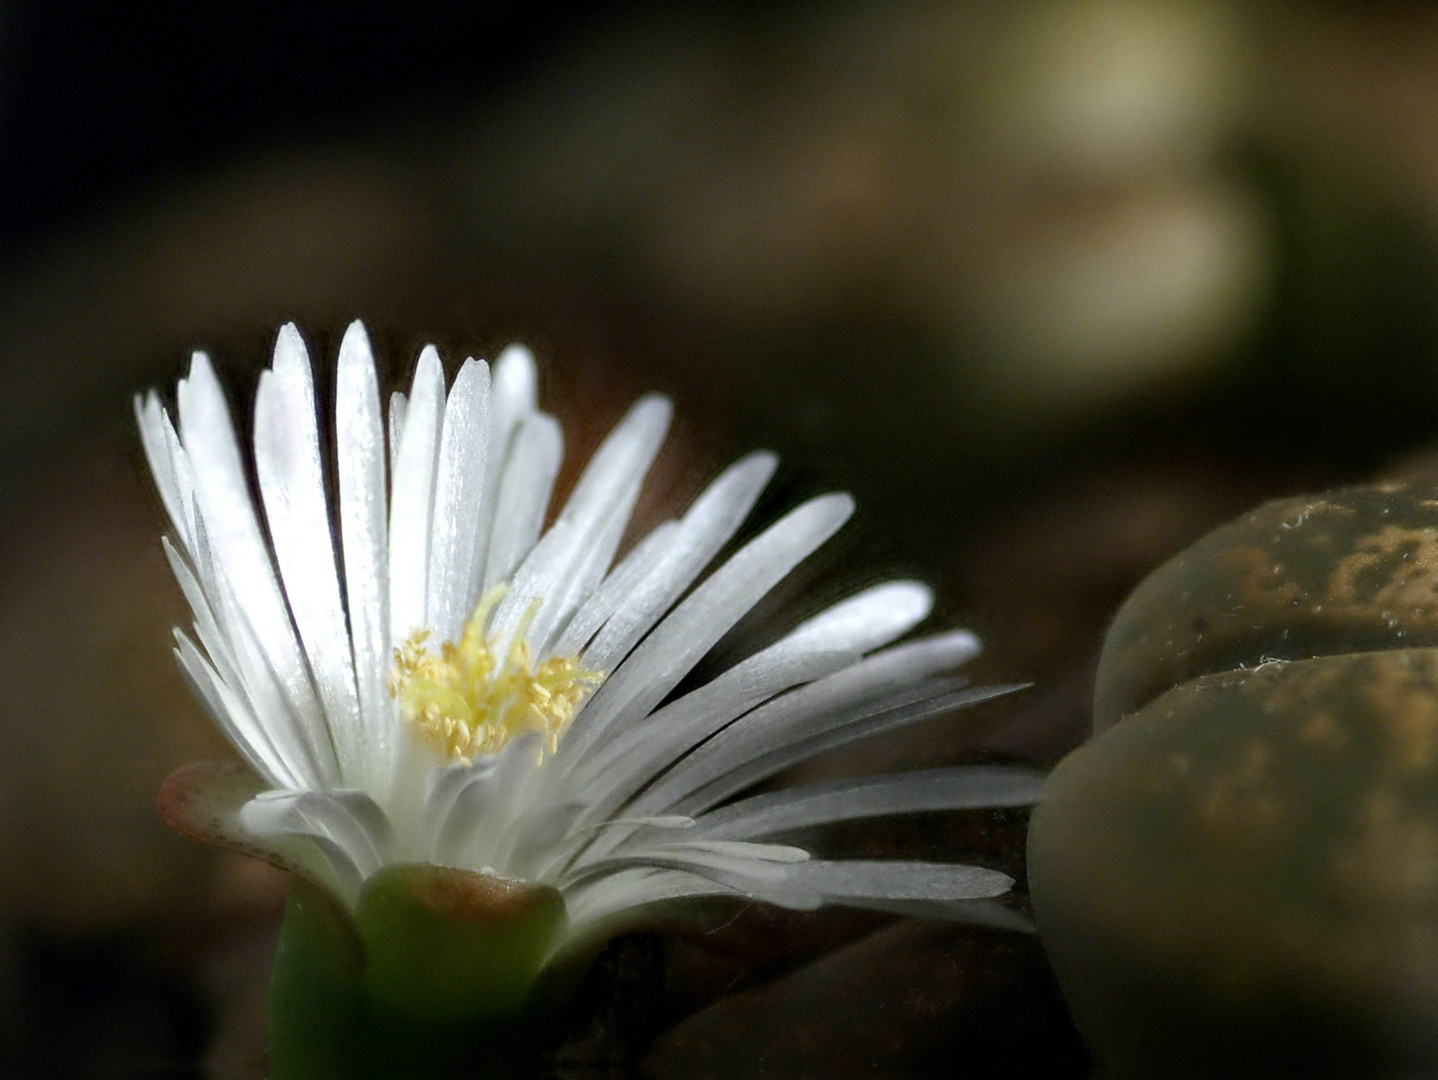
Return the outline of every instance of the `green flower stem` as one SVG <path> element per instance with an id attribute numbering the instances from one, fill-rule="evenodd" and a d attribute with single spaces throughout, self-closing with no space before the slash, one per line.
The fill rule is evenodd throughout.
<path id="1" fill-rule="evenodd" d="M 535 1050 L 538 1020 L 525 1009 L 540 967 L 564 921 L 563 901 L 555 891 L 439 867 L 419 865 L 386 868 L 366 882 L 353 916 L 319 887 L 297 876 L 291 881 L 272 979 L 270 999 L 270 1078 L 284 1080 L 506 1076 L 521 1075 Z"/>

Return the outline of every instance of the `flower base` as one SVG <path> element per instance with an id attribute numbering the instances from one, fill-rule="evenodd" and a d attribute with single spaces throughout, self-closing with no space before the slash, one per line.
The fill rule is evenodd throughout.
<path id="1" fill-rule="evenodd" d="M 526 1007 L 545 950 L 564 915 L 558 895 L 438 867 L 408 866 L 381 873 L 369 882 L 354 917 L 324 891 L 299 876 L 291 881 L 272 979 L 270 998 L 270 1077 L 274 1080 L 312 1080 L 331 1077 L 364 1078 L 478 1077 L 527 1075 L 536 1066 L 542 1024 Z"/>

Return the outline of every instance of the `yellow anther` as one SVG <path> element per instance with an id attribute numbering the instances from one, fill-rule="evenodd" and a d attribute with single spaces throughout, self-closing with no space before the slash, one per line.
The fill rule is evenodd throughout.
<path id="1" fill-rule="evenodd" d="M 399 701 L 401 712 L 446 758 L 466 763 L 499 750 L 513 737 L 531 730 L 541 733 L 548 753 L 556 751 L 560 736 L 589 692 L 602 680 L 602 673 L 583 668 L 574 657 L 550 657 L 534 668 L 523 637 L 535 607 L 523 621 L 501 665 L 496 659 L 493 640 L 484 636 L 490 613 L 505 593 L 502 585 L 487 593 L 464 626 L 458 643 L 444 642 L 437 655 L 428 648 L 430 631 L 416 631 L 394 653 L 394 666 L 389 679 L 389 693 Z"/>

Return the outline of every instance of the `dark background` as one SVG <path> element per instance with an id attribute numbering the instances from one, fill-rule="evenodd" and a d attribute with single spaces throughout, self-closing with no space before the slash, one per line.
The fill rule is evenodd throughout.
<path id="1" fill-rule="evenodd" d="M 194 346 L 212 349 L 240 411 L 281 320 L 298 320 L 324 374 L 345 323 L 364 316 L 394 379 L 432 339 L 450 364 L 520 337 L 534 345 L 576 459 L 642 387 L 674 393 L 681 418 L 649 508 L 689 496 L 730 454 L 767 443 L 787 461 L 768 513 L 829 485 L 852 488 L 863 507 L 851 536 L 789 591 L 803 605 L 885 571 L 918 572 L 940 588 L 939 623 L 974 625 L 988 642 L 979 677 L 1036 682 L 1025 694 L 810 767 L 808 777 L 971 760 L 1055 761 L 1085 737 L 1093 666 L 1108 616 L 1140 577 L 1201 533 L 1265 498 L 1419 468 L 1438 422 L 1438 20 L 1426 5 L 1132 0 L 744 5 L 330 3 L 105 4 L 0 2 L 0 1073 L 11 1076 L 259 1076 L 264 980 L 283 883 L 273 872 L 168 835 L 153 814 L 153 790 L 172 767 L 228 752 L 186 693 L 168 655 L 168 627 L 186 618 L 159 551 L 160 512 L 141 469 L 128 408 L 134 391 L 172 382 Z M 1033 938 L 832 913 L 802 918 L 750 911 L 715 936 L 638 935 L 615 944 L 551 1039 L 546 1068 L 562 1076 L 732 1076 L 883 1075 L 1082 1075 L 1083 1056 Z M 1022 814 L 893 822 L 842 840 L 874 851 L 967 856 L 1022 874 Z"/>

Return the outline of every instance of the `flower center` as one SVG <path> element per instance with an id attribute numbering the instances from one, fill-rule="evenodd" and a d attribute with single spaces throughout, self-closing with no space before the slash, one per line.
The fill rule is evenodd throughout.
<path id="1" fill-rule="evenodd" d="M 602 673 L 583 668 L 576 657 L 550 657 L 534 668 L 525 642 L 523 625 L 502 660 L 497 655 L 494 640 L 484 638 L 487 617 L 506 590 L 501 585 L 487 593 L 465 624 L 458 643 L 445 642 L 437 655 L 428 646 L 430 631 L 415 631 L 394 653 L 394 666 L 389 679 L 390 694 L 398 700 L 401 713 L 446 759 L 466 763 L 496 752 L 515 736 L 532 731 L 542 733 L 547 752 L 554 753 L 563 731 L 589 692 L 602 680 Z"/>

